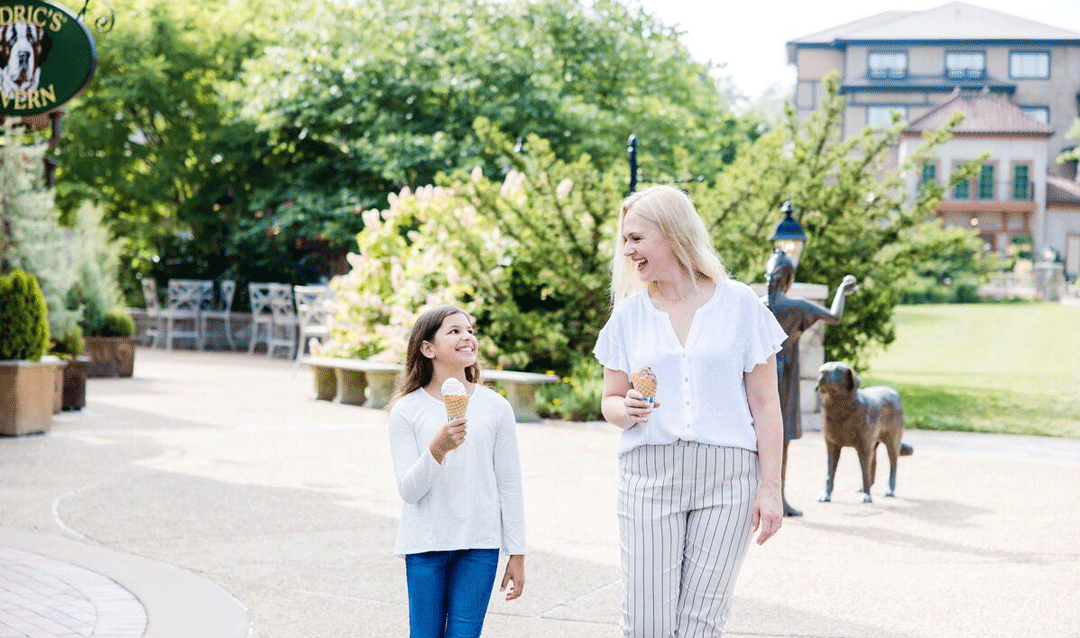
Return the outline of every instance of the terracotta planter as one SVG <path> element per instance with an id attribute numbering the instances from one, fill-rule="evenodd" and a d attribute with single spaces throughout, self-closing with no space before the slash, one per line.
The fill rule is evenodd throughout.
<path id="1" fill-rule="evenodd" d="M 13 436 L 47 432 L 51 428 L 54 402 L 56 393 L 55 380 L 61 365 L 60 362 L 0 361 L 0 435 Z"/>
<path id="2" fill-rule="evenodd" d="M 86 404 L 86 381 L 91 359 L 85 356 L 80 356 L 68 361 L 64 369 L 62 406 L 62 410 L 81 410 Z"/>
<path id="3" fill-rule="evenodd" d="M 135 349 L 140 340 L 130 337 L 86 337 L 84 353 L 90 358 L 88 376 L 93 378 L 104 377 L 131 377 L 133 372 Z"/>
<path id="4" fill-rule="evenodd" d="M 322 400 L 333 401 L 337 394 L 337 376 L 333 368 L 320 366 L 312 366 L 312 370 L 314 378 L 315 391 L 317 400 Z"/>

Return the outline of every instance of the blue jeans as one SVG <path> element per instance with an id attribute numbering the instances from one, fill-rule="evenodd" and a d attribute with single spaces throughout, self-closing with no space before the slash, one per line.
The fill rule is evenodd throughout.
<path id="1" fill-rule="evenodd" d="M 410 638 L 479 638 L 496 574 L 499 549 L 464 549 L 466 550 L 439 551 L 410 554 L 405 556 L 410 614 Z"/>

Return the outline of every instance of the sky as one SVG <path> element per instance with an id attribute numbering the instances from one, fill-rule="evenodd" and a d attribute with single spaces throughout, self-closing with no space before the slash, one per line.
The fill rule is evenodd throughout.
<path id="1" fill-rule="evenodd" d="M 748 98 L 756 98 L 773 85 L 778 85 L 782 93 L 790 91 L 794 84 L 794 68 L 786 65 L 786 42 L 815 32 L 886 11 L 897 10 L 923 10 L 947 4 L 948 0 L 763 0 L 745 2 L 729 2 L 722 0 L 630 0 L 630 4 L 639 3 L 648 13 L 686 33 L 681 38 L 695 60 L 727 64 L 718 74 L 729 76 L 737 89 Z M 965 0 L 971 4 L 1074 31 L 1080 32 L 1080 0 Z"/>

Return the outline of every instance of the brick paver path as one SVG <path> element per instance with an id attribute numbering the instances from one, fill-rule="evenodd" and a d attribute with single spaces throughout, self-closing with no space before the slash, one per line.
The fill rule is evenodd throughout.
<path id="1" fill-rule="evenodd" d="M 142 605 L 133 594 L 108 578 L 86 569 L 37 554 L 0 546 L 0 638 L 139 638 L 146 631 L 147 617 Z"/>

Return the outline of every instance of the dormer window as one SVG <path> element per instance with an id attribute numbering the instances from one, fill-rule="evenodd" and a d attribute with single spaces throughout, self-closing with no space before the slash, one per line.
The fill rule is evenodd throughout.
<path id="1" fill-rule="evenodd" d="M 985 74 L 985 52 L 958 51 L 946 53 L 945 62 L 945 78 L 956 80 L 971 79 L 982 79 Z"/>
<path id="2" fill-rule="evenodd" d="M 891 51 L 889 52 L 871 52 L 868 56 L 868 77 L 872 79 L 903 79 L 907 77 L 907 53 L 903 51 Z"/>

